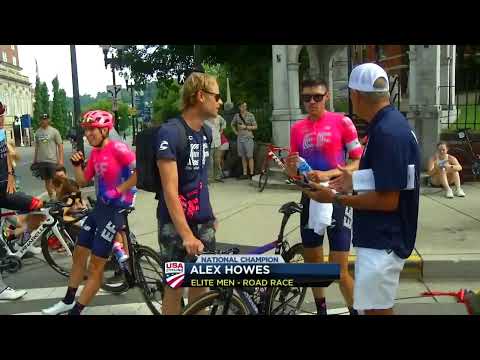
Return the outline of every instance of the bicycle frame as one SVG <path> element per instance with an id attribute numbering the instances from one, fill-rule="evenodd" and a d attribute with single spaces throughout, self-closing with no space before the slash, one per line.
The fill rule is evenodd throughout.
<path id="1" fill-rule="evenodd" d="M 229 309 L 230 301 L 234 291 L 235 291 L 241 300 L 243 301 L 251 315 L 257 315 L 260 313 L 257 305 L 253 300 L 251 294 L 242 288 L 233 287 L 235 288 L 217 288 L 217 289 L 225 300 L 225 305 L 223 311 L 223 315 L 226 315 Z M 289 244 L 284 238 L 284 231 L 289 219 L 292 214 L 286 212 L 283 216 L 280 230 L 276 240 L 259 247 L 258 247 L 246 254 L 263 254 L 275 248 L 275 255 L 282 255 L 282 249 L 285 253 L 288 249 Z"/>
<path id="2" fill-rule="evenodd" d="M 43 215 L 47 218 L 43 221 L 42 221 L 38 228 L 33 231 L 28 241 L 23 244 L 21 248 L 17 252 L 12 252 L 6 241 L 3 237 L 3 234 L 0 234 L 0 245 L 4 247 L 6 251 L 6 255 L 16 256 L 22 258 L 39 238 L 48 230 L 51 230 L 65 249 L 68 256 L 72 256 L 73 255 L 58 228 L 58 223 L 57 219 L 50 214 L 49 208 L 43 208 L 29 214 L 34 214 Z M 4 221 L 2 220 L 2 226 Z"/>

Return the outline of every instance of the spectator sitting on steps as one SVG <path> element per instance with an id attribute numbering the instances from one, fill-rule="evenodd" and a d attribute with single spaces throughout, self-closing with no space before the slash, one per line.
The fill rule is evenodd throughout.
<path id="1" fill-rule="evenodd" d="M 433 186 L 441 186 L 445 191 L 445 196 L 448 198 L 453 198 L 454 196 L 465 197 L 465 194 L 461 187 L 459 174 L 462 169 L 462 167 L 458 161 L 454 156 L 448 154 L 448 145 L 444 142 L 439 142 L 437 145 L 437 152 L 430 159 L 428 165 L 428 174 L 430 177 L 430 184 Z M 451 184 L 455 184 L 455 192 L 453 192 L 450 186 Z"/>

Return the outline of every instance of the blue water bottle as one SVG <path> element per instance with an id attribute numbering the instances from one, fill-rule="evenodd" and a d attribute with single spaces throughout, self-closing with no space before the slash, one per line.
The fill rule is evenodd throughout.
<path id="1" fill-rule="evenodd" d="M 301 157 L 299 157 L 299 160 L 297 164 L 297 168 L 300 173 L 301 174 L 306 177 L 307 173 L 311 171 L 312 171 L 312 169 L 305 159 Z"/>
<path id="2" fill-rule="evenodd" d="M 123 271 L 128 271 L 128 263 L 127 261 L 129 257 L 125 252 L 121 243 L 117 241 L 114 241 L 113 248 L 113 253 L 115 256 L 120 266 Z"/>

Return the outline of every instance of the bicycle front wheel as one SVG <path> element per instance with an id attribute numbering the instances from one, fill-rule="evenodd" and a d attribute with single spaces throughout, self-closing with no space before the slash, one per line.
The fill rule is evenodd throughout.
<path id="1" fill-rule="evenodd" d="M 270 288 L 266 296 L 266 315 L 295 315 L 300 312 L 306 295 L 307 289 L 306 287 L 296 286 L 291 287 L 278 287 Z M 284 259 L 286 263 L 304 263 L 303 246 L 301 243 L 295 245 L 286 252 Z"/>
<path id="2" fill-rule="evenodd" d="M 135 254 L 136 257 L 135 266 L 136 275 L 138 283 L 142 291 L 142 294 L 147 305 L 154 315 L 162 315 L 162 306 L 164 291 L 164 263 L 158 254 L 152 249 L 146 246 L 139 245 Z"/>
<path id="3" fill-rule="evenodd" d="M 248 310 L 246 306 L 243 302 L 237 295 L 233 294 L 229 304 L 228 309 L 225 309 L 226 304 L 222 294 L 218 291 L 214 290 L 208 292 L 187 306 L 181 315 L 222 315 L 225 313 L 228 315 L 248 315 Z"/>
<path id="4" fill-rule="evenodd" d="M 259 177 L 259 181 L 258 185 L 259 187 L 258 191 L 261 192 L 264 190 L 268 181 L 269 171 L 269 169 L 268 168 L 263 171 L 262 172 Z"/>
<path id="5" fill-rule="evenodd" d="M 46 232 L 42 235 L 41 244 L 42 253 L 49 266 L 58 273 L 66 277 L 70 276 L 73 263 L 73 257 L 72 255 L 74 250 L 75 242 L 70 235 L 68 231 L 63 227 L 58 227 L 58 229 L 62 239 L 58 239 L 56 235 L 52 231 Z"/>

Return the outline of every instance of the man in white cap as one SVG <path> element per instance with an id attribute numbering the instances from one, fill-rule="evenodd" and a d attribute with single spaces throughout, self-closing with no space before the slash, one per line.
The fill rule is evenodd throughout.
<path id="1" fill-rule="evenodd" d="M 353 112 L 360 118 L 368 122 L 368 139 L 358 168 L 370 177 L 369 186 L 363 185 L 361 190 L 369 190 L 359 194 L 354 192 L 360 187 L 357 181 L 359 173 L 352 177 L 352 172 L 342 167 L 342 175 L 330 182 L 331 189 L 312 183 L 315 191 L 304 191 L 308 196 L 316 201 L 337 203 L 354 208 L 353 235 L 353 244 L 356 249 L 354 300 L 354 308 L 361 313 L 369 315 L 393 315 L 393 308 L 401 271 L 415 244 L 417 228 L 419 199 L 419 178 L 420 152 L 416 137 L 407 120 L 389 101 L 389 85 L 387 73 L 378 64 L 366 63 L 354 68 L 350 76 L 349 85 Z M 355 195 L 346 195 L 353 190 Z"/>

